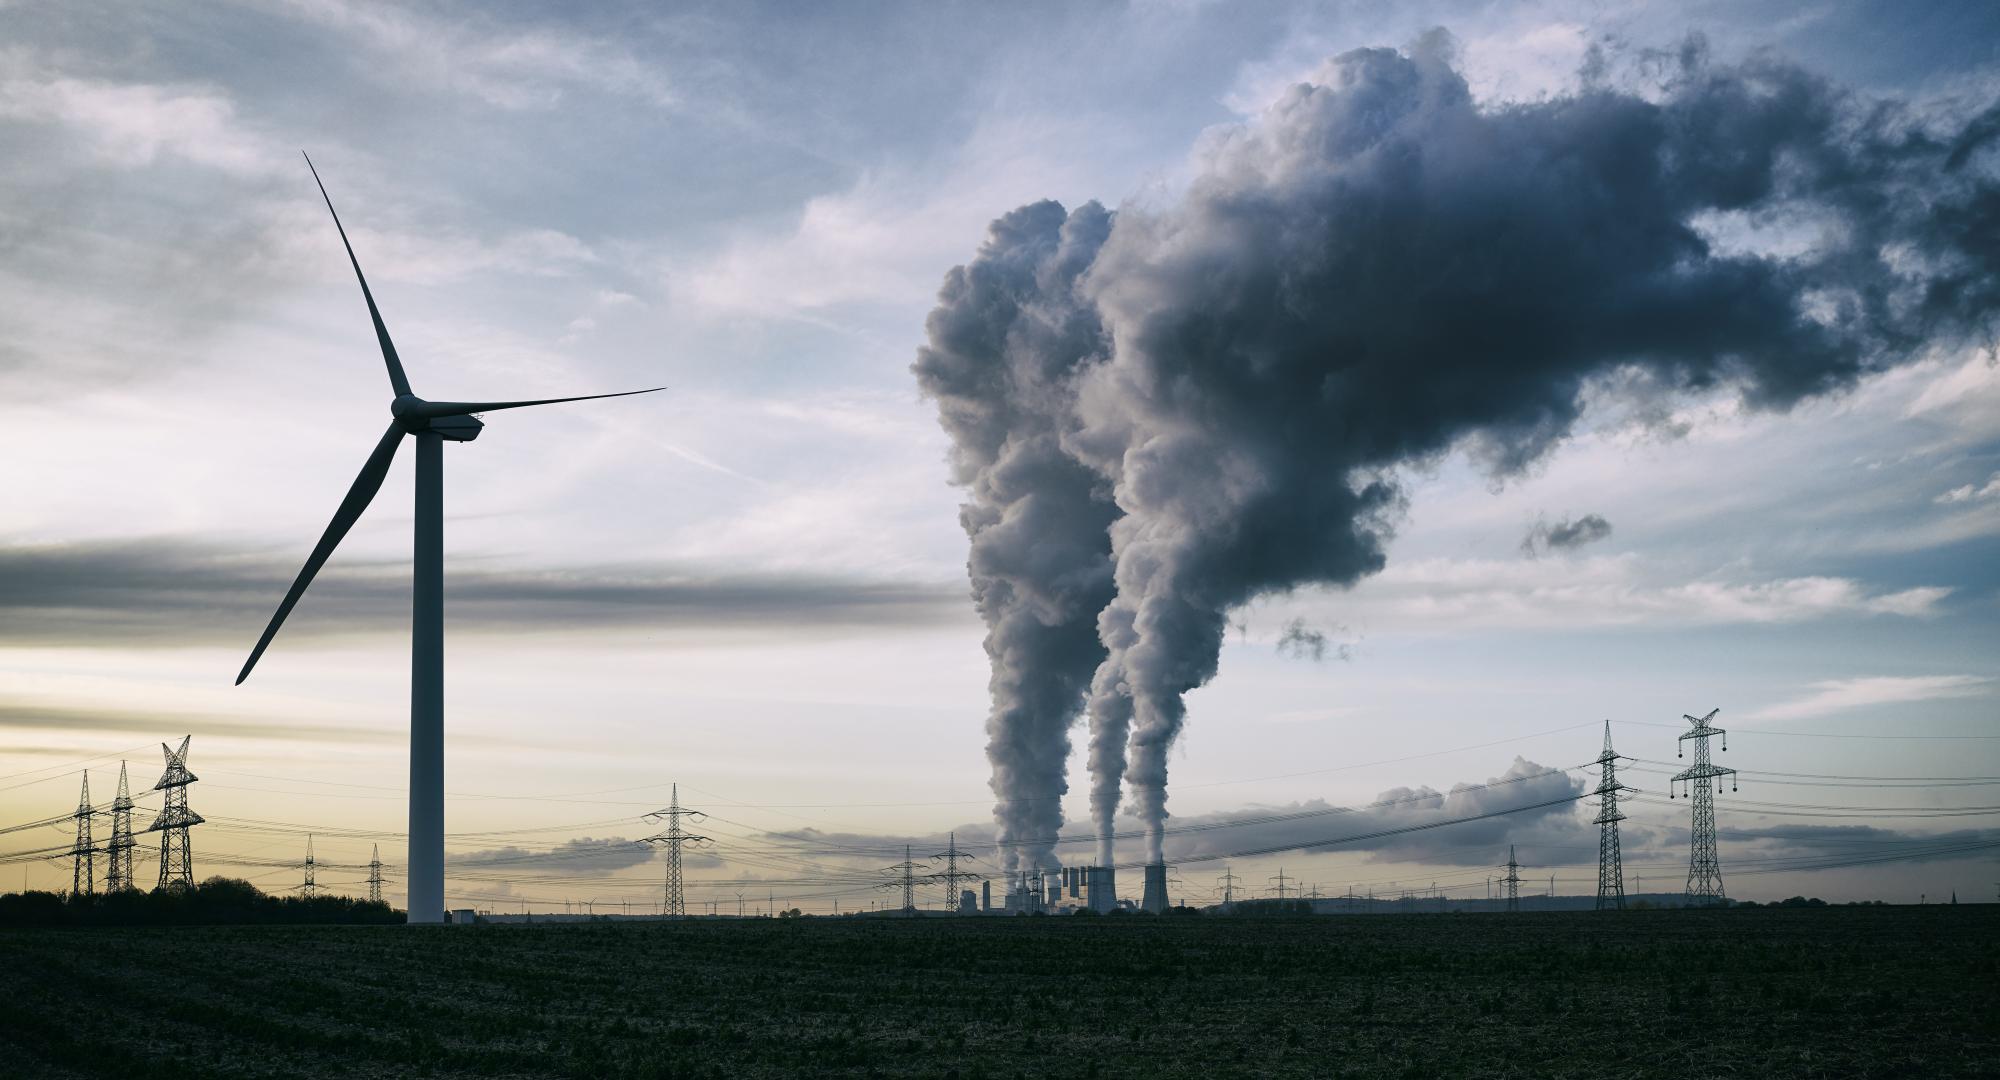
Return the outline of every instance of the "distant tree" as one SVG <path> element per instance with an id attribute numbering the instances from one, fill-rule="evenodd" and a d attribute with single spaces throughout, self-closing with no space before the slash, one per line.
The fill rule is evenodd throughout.
<path id="1" fill-rule="evenodd" d="M 0 895 L 0 925 L 35 926 L 137 926 L 156 925 L 401 923 L 404 915 L 386 906 L 340 896 L 276 897 L 264 893 L 245 880 L 213 877 L 195 886 L 77 896 L 39 893 Z"/>

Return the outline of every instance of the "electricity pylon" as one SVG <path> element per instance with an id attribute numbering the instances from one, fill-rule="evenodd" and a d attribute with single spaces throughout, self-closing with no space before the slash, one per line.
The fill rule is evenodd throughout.
<path id="1" fill-rule="evenodd" d="M 100 849 L 94 844 L 92 827 L 94 812 L 91 803 L 87 770 L 84 771 L 79 805 L 73 816 L 76 822 L 75 844 L 69 853 L 74 857 L 72 896 L 91 895 L 95 890 L 95 855 Z"/>
<path id="2" fill-rule="evenodd" d="M 946 871 L 942 874 L 930 874 L 926 880 L 942 882 L 945 887 L 948 907 L 953 913 L 959 911 L 959 895 L 958 882 L 962 880 L 969 881 L 978 879 L 981 875 L 971 871 L 958 871 L 958 858 L 977 859 L 976 855 L 956 849 L 955 832 L 948 834 L 948 851 L 930 856 L 933 862 L 943 858 L 946 862 Z"/>
<path id="3" fill-rule="evenodd" d="M 173 886 L 190 888 L 194 885 L 188 829 L 205 820 L 187 806 L 187 786 L 199 779 L 187 769 L 186 762 L 191 736 L 184 737 L 178 752 L 161 743 L 167 767 L 154 790 L 164 792 L 164 806 L 148 830 L 162 833 L 158 888 Z"/>
<path id="4" fill-rule="evenodd" d="M 1726 732 L 1711 723 L 1720 710 L 1716 709 L 1703 717 L 1683 716 L 1694 727 L 1679 737 L 1683 753 L 1688 740 L 1694 740 L 1694 764 L 1670 779 L 1670 798 L 1673 798 L 1672 782 L 1686 782 L 1692 802 L 1692 833 L 1690 866 L 1686 884 L 1686 902 L 1689 907 L 1719 906 L 1726 903 L 1717 849 L 1714 803 L 1717 781 L 1723 776 L 1731 777 L 1732 791 L 1736 790 L 1734 769 L 1711 764 L 1708 739 L 1713 736 L 1722 737 L 1722 748 L 1726 753 Z"/>
<path id="5" fill-rule="evenodd" d="M 112 805 L 113 833 L 107 848 L 107 861 L 106 884 L 107 892 L 117 892 L 136 888 L 133 864 L 132 814 L 134 803 L 130 796 L 126 764 L 122 761 L 117 794 Z"/>
<path id="6" fill-rule="evenodd" d="M 1593 821 L 1600 826 L 1599 872 L 1596 910 L 1611 908 L 1623 910 L 1625 906 L 1625 894 L 1622 876 L 1622 858 L 1618 822 L 1625 818 L 1618 806 L 1618 792 L 1634 790 L 1616 781 L 1616 763 L 1620 756 L 1613 750 L 1611 730 L 1606 719 L 1603 751 L 1597 761 L 1601 771 L 1600 782 L 1595 791 L 1599 801 L 1599 814 Z"/>
<path id="7" fill-rule="evenodd" d="M 889 871 L 900 871 L 900 881 L 883 882 L 878 888 L 900 888 L 902 892 L 902 910 L 905 915 L 912 916 L 916 914 L 915 896 L 916 880 L 915 871 L 921 867 L 913 861 L 910 854 L 910 846 L 906 844 L 905 859 L 900 863 L 884 868 Z"/>
<path id="8" fill-rule="evenodd" d="M 303 881 L 299 891 L 303 897 L 310 898 L 316 894 L 316 863 L 314 852 L 312 834 L 309 832 L 306 858 L 303 864 Z"/>
<path id="9" fill-rule="evenodd" d="M 1281 867 L 1279 873 L 1271 878 L 1267 878 L 1267 881 L 1273 881 L 1277 883 L 1278 898 L 1281 902 L 1286 898 L 1288 882 L 1294 879 L 1287 876 Z"/>
<path id="10" fill-rule="evenodd" d="M 369 868 L 369 876 L 367 880 L 368 890 L 368 899 L 370 903 L 379 904 L 384 903 L 382 892 L 383 883 L 382 864 L 379 855 L 379 843 L 373 846 Z"/>
<path id="11" fill-rule="evenodd" d="M 711 838 L 686 832 L 682 826 L 682 818 L 698 821 L 706 819 L 705 813 L 680 806 L 678 799 L 678 788 L 676 782 L 672 787 L 670 807 L 646 815 L 651 820 L 666 820 L 668 827 L 664 833 L 645 838 L 643 842 L 666 844 L 667 864 L 663 886 L 663 900 L 662 915 L 669 917 L 685 917 L 683 889 L 682 852 L 683 845 L 709 843 Z"/>
<path id="12" fill-rule="evenodd" d="M 1516 858 L 1515 846 L 1510 844 L 1508 864 L 1506 864 L 1507 874 L 1502 880 L 1504 888 L 1505 910 L 1510 913 L 1519 912 L 1519 865 Z"/>
<path id="13" fill-rule="evenodd" d="M 1233 910 L 1233 901 L 1234 887 L 1237 877 L 1230 868 L 1226 865 L 1224 875 L 1220 876 L 1217 880 L 1222 889 L 1222 903 L 1225 911 Z"/>

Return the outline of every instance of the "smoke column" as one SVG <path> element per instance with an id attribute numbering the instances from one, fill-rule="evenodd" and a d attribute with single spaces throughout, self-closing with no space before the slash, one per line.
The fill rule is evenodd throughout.
<path id="1" fill-rule="evenodd" d="M 1587 391 L 1655 404 L 1682 393 L 1734 393 L 1750 408 L 1781 410 L 1929 350 L 1979 340 L 2000 296 L 2000 193 L 1993 172 L 2000 106 L 1955 123 L 1849 93 L 1777 59 L 1718 65 L 1691 39 L 1650 87 L 1611 87 L 1596 56 L 1577 92 L 1529 104 L 1475 105 L 1444 33 L 1434 31 L 1404 53 L 1372 48 L 1335 57 L 1251 122 L 1210 132 L 1198 150 L 1196 178 L 1171 206 L 1121 209 L 1086 265 L 1022 277 L 1004 302 L 975 309 L 964 279 L 1051 247 L 1010 225 L 1020 214 L 1060 215 L 1044 203 L 1002 218 L 975 264 L 948 277 L 919 371 L 961 319 L 1006 345 L 963 354 L 978 409 L 937 392 L 968 503 L 976 594 L 997 567 L 1042 566 L 1105 550 L 1083 540 L 1084 517 L 1108 525 L 1110 592 L 1090 644 L 1068 632 L 1105 593 L 1102 583 L 1064 593 L 1062 648 L 1004 653 L 1006 664 L 1050 662 L 1041 674 L 994 667 L 996 719 L 1016 686 L 1080 693 L 1089 666 L 1094 811 L 1115 805 L 1120 769 L 1147 833 L 1147 862 L 1160 861 L 1169 753 L 1185 721 L 1184 694 L 1214 677 L 1228 611 L 1254 598 L 1307 585 L 1349 585 L 1380 569 L 1403 501 L 1397 471 L 1461 450 L 1502 480 L 1542 459 L 1574 429 Z M 1052 455 L 1021 482 L 1048 484 L 1078 532 L 976 531 L 975 519 L 1035 497 L 1012 484 L 997 504 L 980 483 L 1003 465 L 967 470 L 1020 440 Z M 1805 251 L 1778 255 L 1760 229 L 1811 230 Z M 1113 765 L 1097 740 L 1130 724 L 1125 760 Z M 1057 324 L 1076 333 L 1020 332 L 1022 312 L 1035 327 Z M 981 603 L 997 635 L 1011 611 Z M 1085 467 L 1087 478 L 1055 467 L 1057 457 Z"/>
<path id="2" fill-rule="evenodd" d="M 1110 215 L 1093 202 L 1069 214 L 1057 203 L 1043 202 L 1018 209 L 993 224 L 988 242 L 971 265 L 953 269 L 927 322 L 928 340 L 914 367 L 923 391 L 937 401 L 942 422 L 952 439 L 952 479 L 968 493 L 960 517 L 972 545 L 968 565 L 975 602 L 989 630 L 984 644 L 991 663 L 988 749 L 1004 870 L 1017 876 L 1055 866 L 1054 841 L 1061 826 L 1070 730 L 1081 709 L 1083 689 L 1104 653 L 1097 640 L 1097 614 L 1112 598 L 1109 527 L 1116 511 L 1100 478 L 1060 448 L 1060 402 L 1073 397 L 1072 378 L 1104 343 L 1096 312 L 1076 294 L 1075 283 L 1110 231 Z"/>

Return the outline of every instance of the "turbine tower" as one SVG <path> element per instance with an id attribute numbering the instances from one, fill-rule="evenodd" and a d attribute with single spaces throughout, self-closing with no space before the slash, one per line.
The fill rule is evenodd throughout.
<path id="1" fill-rule="evenodd" d="M 663 915 L 670 917 L 685 917 L 682 869 L 682 850 L 684 845 L 710 843 L 710 838 L 689 833 L 682 828 L 681 819 L 685 817 L 698 821 L 706 817 L 705 813 L 680 806 L 678 802 L 678 788 L 676 782 L 671 788 L 671 802 L 668 808 L 650 813 L 647 817 L 668 822 L 667 832 L 643 839 L 644 843 L 665 843 L 668 855 L 663 897 Z"/>
<path id="2" fill-rule="evenodd" d="M 411 699 L 411 733 L 407 920 L 412 923 L 442 923 L 444 916 L 443 811 L 442 443 L 476 439 L 484 424 L 472 414 L 573 401 L 625 396 L 659 389 L 548 399 L 504 401 L 430 401 L 415 395 L 332 203 L 308 158 L 307 162 L 335 222 L 366 302 L 394 396 L 389 406 L 392 418 L 238 675 L 237 685 L 245 680 L 315 576 L 376 495 L 406 435 L 416 440 L 415 522 Z"/>
<path id="3" fill-rule="evenodd" d="M 161 743 L 167 769 L 154 789 L 164 793 L 163 807 L 148 830 L 161 832 L 162 842 L 157 889 L 172 886 L 191 888 L 193 883 L 189 829 L 205 820 L 187 806 L 187 786 L 199 779 L 185 767 L 191 738 L 185 736 L 178 752 Z"/>
<path id="4" fill-rule="evenodd" d="M 134 803 L 130 796 L 126 763 L 122 761 L 117 794 L 112 805 L 113 833 L 107 848 L 106 892 L 117 892 L 136 888 L 133 864 L 132 814 Z"/>
<path id="5" fill-rule="evenodd" d="M 1599 876 L 1596 909 L 1625 909 L 1625 895 L 1622 878 L 1622 861 L 1618 823 L 1625 818 L 1617 804 L 1618 792 L 1634 790 L 1616 781 L 1616 763 L 1620 756 L 1614 752 L 1609 722 L 1607 718 L 1603 750 L 1596 762 L 1600 767 L 1601 777 L 1595 792 L 1599 799 L 1600 814 L 1593 821 L 1600 826 Z"/>
<path id="6" fill-rule="evenodd" d="M 1717 849 L 1714 803 L 1716 783 L 1721 777 L 1728 776 L 1735 791 L 1734 769 L 1711 764 L 1708 739 L 1713 736 L 1722 737 L 1722 748 L 1726 753 L 1726 732 L 1711 723 L 1720 710 L 1715 709 L 1703 717 L 1683 716 L 1694 727 L 1679 737 L 1683 748 L 1689 739 L 1694 741 L 1694 764 L 1670 779 L 1670 799 L 1673 781 L 1686 783 L 1692 801 L 1692 833 L 1690 866 L 1686 884 L 1686 904 L 1691 907 L 1720 906 L 1726 903 Z"/>

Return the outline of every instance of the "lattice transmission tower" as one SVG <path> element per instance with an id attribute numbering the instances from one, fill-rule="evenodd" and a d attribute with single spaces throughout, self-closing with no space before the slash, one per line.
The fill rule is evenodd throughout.
<path id="1" fill-rule="evenodd" d="M 958 859 L 978 859 L 974 854 L 956 848 L 955 832 L 948 833 L 948 844 L 946 852 L 934 854 L 931 858 L 933 862 L 944 859 L 947 867 L 944 873 L 928 875 L 927 880 L 942 883 L 945 888 L 949 910 L 959 912 L 960 892 L 957 884 L 962 880 L 968 882 L 980 879 L 981 875 L 973 871 L 959 871 Z"/>
<path id="2" fill-rule="evenodd" d="M 1685 783 L 1692 802 L 1692 833 L 1690 866 L 1686 884 L 1686 902 L 1689 907 L 1720 906 L 1726 903 L 1717 849 L 1714 803 L 1717 781 L 1726 776 L 1731 779 L 1732 791 L 1736 790 L 1734 769 L 1713 765 L 1710 759 L 1709 737 L 1720 737 L 1726 753 L 1726 732 L 1711 723 L 1720 710 L 1715 709 L 1703 717 L 1683 716 L 1694 727 L 1679 737 L 1681 748 L 1677 756 L 1683 755 L 1689 739 L 1694 742 L 1694 763 L 1670 779 L 1670 799 L 1675 781 Z"/>
<path id="3" fill-rule="evenodd" d="M 682 825 L 683 818 L 698 822 L 705 819 L 705 812 L 681 807 L 678 801 L 678 788 L 676 783 L 672 786 L 670 807 L 646 815 L 649 819 L 667 821 L 666 832 L 645 838 L 644 842 L 665 844 L 667 852 L 667 864 L 663 889 L 662 914 L 668 917 L 684 917 L 686 913 L 683 891 L 682 851 L 685 845 L 711 843 L 710 838 L 686 832 Z"/>
<path id="4" fill-rule="evenodd" d="M 1600 828 L 1599 870 L 1596 909 L 1625 909 L 1625 898 L 1622 873 L 1622 858 L 1618 822 L 1626 818 L 1618 806 L 1618 792 L 1635 790 L 1617 782 L 1616 765 L 1620 756 L 1613 749 L 1611 730 L 1607 718 L 1602 752 L 1596 763 L 1600 768 L 1600 782 L 1595 791 L 1599 801 L 1599 815 L 1593 820 Z"/>
<path id="5" fill-rule="evenodd" d="M 75 841 L 70 853 L 74 860 L 71 896 L 91 895 L 95 890 L 95 856 L 100 850 L 93 841 L 93 820 L 95 812 L 91 804 L 87 769 L 84 771 L 79 806 L 73 815 L 75 822 Z"/>
<path id="6" fill-rule="evenodd" d="M 1507 874 L 1502 880 L 1504 888 L 1505 910 L 1510 913 L 1519 912 L 1519 886 L 1520 882 L 1519 869 L 1514 845 L 1510 844 L 1508 864 L 1506 864 Z"/>
<path id="7" fill-rule="evenodd" d="M 1297 879 L 1286 874 L 1281 866 L 1278 874 L 1266 879 L 1269 881 L 1276 881 L 1278 899 L 1282 901 L 1287 898 L 1288 884 Z"/>
<path id="8" fill-rule="evenodd" d="M 906 845 L 904 861 L 883 869 L 900 873 L 900 880 L 881 883 L 877 888 L 899 888 L 902 893 L 902 913 L 913 917 L 916 913 L 915 893 L 917 880 L 916 871 L 922 867 L 911 859 L 910 846 Z"/>
<path id="9" fill-rule="evenodd" d="M 299 890 L 302 897 L 310 898 L 317 894 L 316 874 L 316 861 L 314 853 L 313 836 L 309 832 L 306 856 L 303 865 L 303 880 Z"/>
<path id="10" fill-rule="evenodd" d="M 379 843 L 373 847 L 369 867 L 369 876 L 367 880 L 369 903 L 383 904 L 383 865 L 379 857 Z"/>
<path id="11" fill-rule="evenodd" d="M 107 848 L 106 892 L 115 892 L 136 889 L 133 849 L 137 846 L 132 835 L 132 815 L 134 804 L 130 796 L 126 763 L 122 761 L 117 793 L 112 805 L 113 834 Z"/>
<path id="12" fill-rule="evenodd" d="M 167 768 L 153 790 L 164 792 L 163 808 L 147 831 L 161 832 L 162 841 L 157 888 L 194 886 L 189 829 L 205 820 L 187 806 L 187 786 L 199 779 L 188 770 L 186 763 L 192 735 L 185 737 L 177 752 L 161 743 Z"/>

